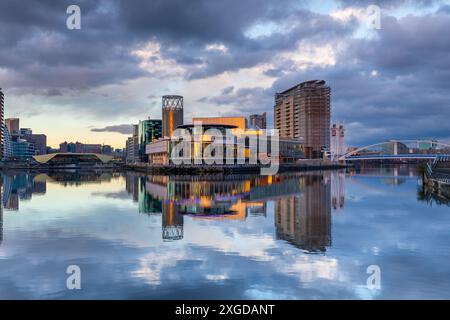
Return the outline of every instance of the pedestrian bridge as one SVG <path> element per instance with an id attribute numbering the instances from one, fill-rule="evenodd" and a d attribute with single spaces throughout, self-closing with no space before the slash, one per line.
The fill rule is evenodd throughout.
<path id="1" fill-rule="evenodd" d="M 450 144 L 448 143 L 432 140 L 390 140 L 358 148 L 347 153 L 337 158 L 342 161 L 352 161 L 375 160 L 415 160 L 420 159 L 429 160 L 433 160 L 440 157 L 450 156 Z"/>

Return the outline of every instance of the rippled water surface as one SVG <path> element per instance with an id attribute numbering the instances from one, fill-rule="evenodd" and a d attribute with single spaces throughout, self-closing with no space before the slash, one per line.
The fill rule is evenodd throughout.
<path id="1" fill-rule="evenodd" d="M 270 177 L 248 176 L 207 177 L 193 181 L 191 177 L 142 176 L 131 173 L 86 173 L 74 172 L 43 174 L 3 174 L 1 196 L 0 299 L 57 299 L 101 298 L 108 299 L 200 299 L 332 299 L 450 298 L 450 208 L 445 200 L 437 199 L 423 193 L 414 168 L 398 167 L 363 169 L 358 174 L 333 171 L 289 174 Z M 66 269 L 70 265 L 78 265 L 81 271 L 81 290 L 68 290 Z M 367 267 L 375 264 L 381 269 L 381 289 L 367 288 Z"/>

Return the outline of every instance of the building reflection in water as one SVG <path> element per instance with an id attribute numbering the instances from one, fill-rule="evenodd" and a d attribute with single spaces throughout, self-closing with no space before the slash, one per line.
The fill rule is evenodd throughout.
<path id="1" fill-rule="evenodd" d="M 339 210 L 344 208 L 345 204 L 345 175 L 346 175 L 345 171 L 335 171 L 331 172 L 331 201 L 333 210 Z"/>
<path id="2" fill-rule="evenodd" d="M 302 194 L 287 197 L 276 200 L 275 205 L 275 222 L 277 238 L 285 240 L 302 249 L 312 252 L 325 251 L 327 247 L 331 245 L 331 187 L 329 174 L 325 175 L 305 176 L 300 177 L 304 188 Z"/>
<path id="3" fill-rule="evenodd" d="M 382 165 L 369 162 L 368 163 L 362 162 L 352 174 L 353 175 L 357 173 L 359 177 L 375 177 L 380 178 L 380 180 L 383 184 L 391 186 L 400 185 L 404 184 L 409 179 L 417 179 L 417 170 L 416 166 L 405 164 L 388 164 Z"/>
<path id="4" fill-rule="evenodd" d="M 18 175 L 6 174 L 2 174 L 2 204 L 5 210 L 16 211 L 19 209 L 19 200 L 23 201 L 26 200 L 31 200 L 33 194 L 42 195 L 46 193 L 46 184 L 45 175 L 39 174 L 22 174 Z"/>
<path id="5" fill-rule="evenodd" d="M 345 172 L 327 172 L 322 174 L 305 173 L 301 175 L 295 174 L 288 174 L 273 176 L 236 175 L 222 176 L 212 176 L 197 178 L 189 176 L 170 177 L 166 176 L 143 176 L 136 174 L 128 174 L 126 180 L 126 189 L 139 204 L 139 212 L 147 214 L 162 214 L 162 239 L 167 240 L 179 240 L 183 238 L 184 230 L 184 216 L 187 215 L 194 219 L 235 220 L 244 220 L 251 216 L 267 216 L 267 203 L 273 201 L 275 209 L 275 224 L 277 237 L 305 250 L 313 252 L 324 251 L 331 245 L 331 210 L 343 208 L 345 201 L 344 185 L 345 179 Z"/>
<path id="6" fill-rule="evenodd" d="M 3 241 L 3 179 L 4 178 L 0 179 L 0 247 Z"/>
<path id="7" fill-rule="evenodd" d="M 138 204 L 139 213 L 149 215 L 161 215 L 161 235 L 164 240 L 181 240 L 184 235 L 184 220 L 186 216 L 196 219 L 244 221 L 249 217 L 267 217 L 267 207 L 270 202 L 274 204 L 274 217 L 277 237 L 307 251 L 325 251 L 331 244 L 331 209 L 338 210 L 344 206 L 345 196 L 344 190 L 345 174 L 341 172 L 286 174 L 271 176 L 241 175 L 229 175 L 225 176 L 215 175 L 198 177 L 184 176 L 148 176 L 129 172 L 124 175 L 126 190 Z M 3 175 L 0 201 L 6 210 L 19 210 L 19 200 L 31 199 L 33 194 L 45 194 L 47 181 L 67 186 L 108 181 L 123 174 L 118 173 L 92 172 L 82 173 L 74 171 L 48 174 L 37 174 Z"/>
<path id="8" fill-rule="evenodd" d="M 178 210 L 177 206 L 172 202 L 163 202 L 162 221 L 162 238 L 165 240 L 179 240 L 183 238 L 184 217 Z"/>

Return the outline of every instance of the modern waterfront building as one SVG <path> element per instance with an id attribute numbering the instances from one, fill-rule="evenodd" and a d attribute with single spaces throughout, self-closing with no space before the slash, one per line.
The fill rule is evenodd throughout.
<path id="1" fill-rule="evenodd" d="M 51 165 L 84 165 L 89 166 L 94 165 L 105 164 L 113 160 L 113 157 L 108 155 L 89 153 L 53 153 L 55 154 L 37 155 L 33 157 L 36 161 L 42 164 Z"/>
<path id="2" fill-rule="evenodd" d="M 245 130 L 247 127 L 247 120 L 245 116 L 241 116 L 239 117 L 196 117 L 192 119 L 193 123 L 200 122 L 204 125 L 224 125 L 235 126 L 241 130 Z"/>
<path id="3" fill-rule="evenodd" d="M 12 150 L 12 157 L 15 159 L 23 160 L 30 159 L 36 154 L 34 144 L 24 139 L 18 138 L 20 139 L 14 140 L 11 142 Z"/>
<path id="4" fill-rule="evenodd" d="M 1 88 L 0 89 L 0 155 L 3 155 L 4 153 L 4 132 L 5 128 L 4 123 L 4 95 Z"/>
<path id="5" fill-rule="evenodd" d="M 139 157 L 141 162 L 147 162 L 146 147 L 147 144 L 162 137 L 163 122 L 160 120 L 149 119 L 147 120 L 139 121 L 138 130 Z"/>
<path id="6" fill-rule="evenodd" d="M 279 130 L 280 138 L 304 139 L 306 158 L 321 158 L 323 150 L 329 150 L 330 146 L 330 130 L 331 108 L 331 90 L 324 80 L 313 80 L 311 81 L 303 82 L 275 95 L 274 118 L 274 127 Z"/>
<path id="7" fill-rule="evenodd" d="M 183 96 L 175 95 L 166 95 L 162 97 L 162 131 L 163 129 L 162 136 L 165 137 L 170 137 L 175 129 L 179 126 L 183 124 L 184 114 L 184 103 Z"/>
<path id="8" fill-rule="evenodd" d="M 261 114 L 253 114 L 249 116 L 249 126 L 255 128 L 262 129 L 266 129 L 267 127 L 267 123 L 266 112 L 265 112 Z"/>
<path id="9" fill-rule="evenodd" d="M 204 162 L 205 160 L 203 151 L 213 142 L 217 144 L 220 143 L 213 137 L 207 134 L 207 131 L 211 129 L 221 133 L 223 137 L 222 143 L 223 163 L 227 163 L 227 155 L 232 155 L 232 160 L 234 161 L 238 153 L 236 141 L 228 141 L 225 137 L 228 131 L 233 131 L 239 128 L 233 125 L 219 124 L 204 124 L 204 122 L 200 128 L 202 132 L 195 132 L 195 125 L 192 124 L 179 126 L 178 129 L 184 129 L 192 136 L 190 155 L 184 154 L 178 156 L 182 157 L 186 161 L 192 164 L 198 164 L 197 161 Z M 233 151 L 229 152 L 230 147 Z M 171 150 L 171 144 L 168 149 Z"/>
<path id="10" fill-rule="evenodd" d="M 2 158 L 5 159 L 9 159 L 13 156 L 12 145 L 12 138 L 9 131 L 7 127 L 4 127 L 4 141 L 3 154 Z"/>
<path id="11" fill-rule="evenodd" d="M 275 160 L 274 156 L 271 152 L 272 140 L 265 135 L 263 130 L 253 130 L 255 129 L 242 130 L 236 126 L 231 125 L 203 124 L 201 128 L 202 132 L 198 132 L 194 134 L 195 125 L 183 125 L 178 127 L 178 129 L 186 129 L 192 137 L 190 154 L 190 158 L 186 157 L 185 162 L 193 164 L 200 160 L 202 164 L 205 159 L 203 152 L 213 143 L 217 144 L 216 137 L 211 136 L 207 131 L 211 129 L 220 132 L 223 136 L 222 146 L 223 158 L 222 164 L 234 164 L 242 162 L 249 163 L 251 159 L 265 160 L 269 158 Z M 167 165 L 171 163 L 171 150 L 174 145 L 170 138 L 165 137 L 153 141 L 146 146 L 146 153 L 149 163 L 156 165 Z M 293 139 L 281 138 L 279 141 L 279 157 L 275 159 L 282 163 L 293 163 L 300 159 L 304 158 L 304 153 L 303 142 L 299 139 Z M 230 131 L 232 139 L 226 139 L 226 135 Z M 264 150 L 260 149 L 260 143 L 267 146 Z M 241 147 L 244 153 L 238 152 Z M 233 159 L 226 159 L 229 155 Z M 241 157 L 240 162 L 237 157 Z M 178 155 L 182 157 L 185 155 Z"/>
<path id="12" fill-rule="evenodd" d="M 170 149 L 171 141 L 169 137 L 163 137 L 156 140 L 146 145 L 146 154 L 148 157 L 149 163 L 156 165 L 168 165 L 170 162 Z"/>
<path id="13" fill-rule="evenodd" d="M 301 159 L 305 159 L 304 145 L 302 140 L 283 138 L 279 138 L 279 163 L 294 163 Z"/>

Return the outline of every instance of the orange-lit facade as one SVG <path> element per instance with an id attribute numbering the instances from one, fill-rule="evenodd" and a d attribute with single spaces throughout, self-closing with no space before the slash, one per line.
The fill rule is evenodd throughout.
<path id="1" fill-rule="evenodd" d="M 192 119 L 193 123 L 198 122 L 202 122 L 203 125 L 226 125 L 235 126 L 240 129 L 245 130 L 247 126 L 247 122 L 246 117 L 242 116 L 243 117 L 196 117 Z"/>
<path id="2" fill-rule="evenodd" d="M 162 97 L 162 125 L 163 137 L 170 137 L 175 129 L 179 126 L 183 124 L 184 112 L 184 104 L 182 96 L 171 95 L 167 95 Z"/>

